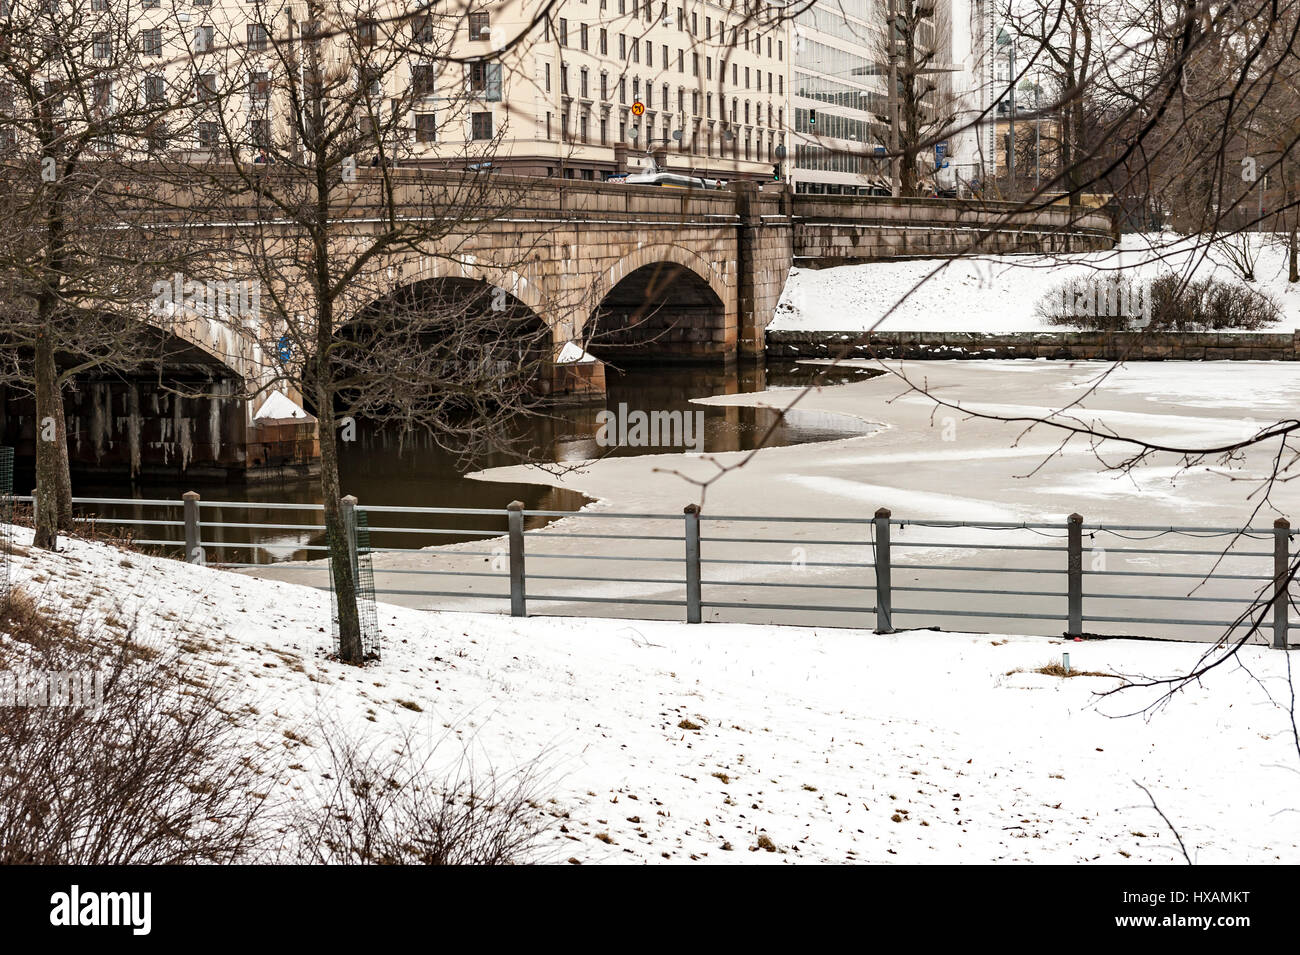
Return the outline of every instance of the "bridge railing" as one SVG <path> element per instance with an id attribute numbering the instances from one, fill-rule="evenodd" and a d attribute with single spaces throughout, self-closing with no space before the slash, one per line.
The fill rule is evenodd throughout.
<path id="1" fill-rule="evenodd" d="M 1285 649 L 1292 629 L 1291 538 L 1297 533 L 1281 518 L 1271 527 L 1213 527 L 1087 523 L 1077 514 L 1062 522 L 950 521 L 898 518 L 883 508 L 870 516 L 714 515 L 688 505 L 680 514 L 531 510 L 517 502 L 501 509 L 357 505 L 368 539 L 352 543 L 372 564 L 377 598 L 432 609 L 506 611 L 521 617 L 533 613 L 867 628 L 879 632 L 953 625 L 960 629 L 1075 636 L 1120 635 L 1187 639 L 1252 639 Z M 180 499 L 74 498 L 81 526 L 197 563 L 294 580 L 328 590 L 323 508 L 313 503 L 202 500 L 193 492 Z"/>

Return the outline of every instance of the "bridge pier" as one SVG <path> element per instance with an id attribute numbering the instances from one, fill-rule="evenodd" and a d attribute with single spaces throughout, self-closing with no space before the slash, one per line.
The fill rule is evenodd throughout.
<path id="1" fill-rule="evenodd" d="M 761 357 L 764 353 L 766 328 L 774 315 L 794 260 L 794 240 L 792 223 L 793 193 L 786 184 L 766 184 L 745 181 L 732 184 L 736 194 L 736 211 L 738 216 L 736 270 L 737 320 L 736 352 L 743 357 Z"/>

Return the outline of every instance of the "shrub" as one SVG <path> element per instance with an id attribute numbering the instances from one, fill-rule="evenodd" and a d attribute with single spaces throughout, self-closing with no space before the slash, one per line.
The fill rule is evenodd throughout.
<path id="1" fill-rule="evenodd" d="M 1103 278 L 1083 277 L 1067 280 L 1039 301 L 1036 312 L 1050 324 L 1094 331 L 1150 329 L 1164 331 L 1255 330 L 1275 323 L 1281 319 L 1281 309 L 1268 294 L 1240 283 L 1220 281 L 1209 277 L 1186 283 L 1169 272 L 1147 283 L 1131 278 Z"/>
<path id="2" fill-rule="evenodd" d="M 234 734 L 234 725 L 224 710 L 225 698 L 208 673 L 165 663 L 127 638 L 106 636 L 45 612 L 16 588 L 0 611 L 0 663 L 6 671 L 100 672 L 103 688 L 101 705 L 8 705 L 12 700 L 0 701 L 0 864 L 85 865 L 228 863 L 252 860 L 256 853 L 256 823 L 263 809 L 263 797 L 254 791 L 260 772 Z"/>
<path id="3" fill-rule="evenodd" d="M 409 741 L 395 748 L 385 742 L 364 748 L 338 729 L 324 729 L 327 764 L 323 778 L 331 782 L 328 788 L 299 809 L 292 827 L 297 837 L 297 862 L 314 864 L 419 865 L 509 865 L 532 861 L 536 844 L 551 823 L 534 796 L 535 779 L 528 770 L 505 778 L 489 774 L 486 778 L 444 777 L 430 769 L 433 750 L 421 758 Z"/>

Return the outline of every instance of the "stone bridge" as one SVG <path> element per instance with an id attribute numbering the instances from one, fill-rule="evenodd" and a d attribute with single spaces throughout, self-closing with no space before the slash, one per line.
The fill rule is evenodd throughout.
<path id="1" fill-rule="evenodd" d="M 1113 241 L 1109 216 L 1092 212 L 1072 220 L 1063 206 L 1025 215 L 1010 204 L 945 200 L 797 196 L 780 183 L 735 182 L 726 190 L 698 191 L 578 181 L 497 177 L 490 182 L 511 195 L 508 209 L 468 221 L 445 241 L 445 255 L 394 255 L 384 262 L 386 294 L 427 282 L 502 290 L 548 325 L 557 358 L 571 342 L 613 363 L 640 360 L 722 362 L 763 355 L 765 334 L 793 263 L 812 268 L 909 256 L 955 255 L 973 251 L 1035 252 L 1107 248 Z M 73 462 L 102 468 L 221 475 L 277 468 L 303 456 L 301 434 L 291 454 L 275 448 L 254 414 L 264 399 L 141 397 L 137 387 L 105 382 L 78 389 L 67 398 Z M 232 384 L 229 393 L 262 390 L 272 366 L 255 328 L 240 333 L 212 321 L 192 318 L 169 326 L 177 341 L 178 367 L 218 369 Z M 572 399 L 603 397 L 602 362 L 557 362 L 553 390 Z M 341 217 L 337 233 L 342 244 L 374 227 L 363 199 Z M 442 177 L 453 188 L 458 174 L 397 170 L 398 190 L 426 191 Z M 4 430 L 21 455 L 34 438 L 34 422 L 10 410 Z M 357 195 L 376 183 L 369 170 L 358 170 Z"/>

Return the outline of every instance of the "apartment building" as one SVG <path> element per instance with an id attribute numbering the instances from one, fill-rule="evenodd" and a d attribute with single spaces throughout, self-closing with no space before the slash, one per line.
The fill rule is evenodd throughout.
<path id="1" fill-rule="evenodd" d="M 503 0 L 473 6 L 453 45 L 453 55 L 482 57 L 471 65 L 469 116 L 458 124 L 427 123 L 441 131 L 438 141 L 422 143 L 411 160 L 424 166 L 458 162 L 465 140 L 497 138 L 491 162 L 502 170 L 530 175 L 602 180 L 652 166 L 713 177 L 771 179 L 786 142 L 789 59 L 789 23 L 760 3 L 688 0 L 562 0 L 544 17 L 540 0 Z M 439 88 L 430 102 L 455 98 Z M 453 73 L 442 82 L 453 85 L 460 81 Z"/>
<path id="2" fill-rule="evenodd" d="M 358 162 L 385 161 L 424 167 L 488 167 L 519 174 L 601 180 L 652 166 L 720 178 L 780 179 L 789 119 L 790 33 L 784 10 L 750 0 L 562 0 L 549 6 L 542 0 L 303 0 L 31 0 L 56 14 L 34 24 L 77 32 L 94 69 L 94 115 L 125 115 L 155 105 L 158 118 L 149 129 L 158 151 L 225 157 L 232 151 L 267 163 L 296 154 L 311 123 L 340 122 L 375 132 L 375 149 L 359 148 Z M 331 113 L 308 116 L 312 89 Z M 105 137 L 108 148 L 119 148 L 129 136 Z"/>

